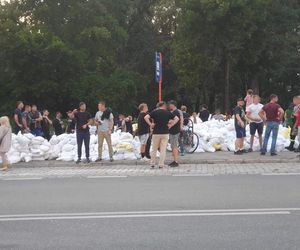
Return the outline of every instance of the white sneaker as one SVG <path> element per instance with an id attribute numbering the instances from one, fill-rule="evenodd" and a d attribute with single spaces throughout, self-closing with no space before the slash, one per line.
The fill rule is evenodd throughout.
<path id="1" fill-rule="evenodd" d="M 144 157 L 140 160 L 144 162 L 149 162 L 151 160 L 146 157 Z"/>

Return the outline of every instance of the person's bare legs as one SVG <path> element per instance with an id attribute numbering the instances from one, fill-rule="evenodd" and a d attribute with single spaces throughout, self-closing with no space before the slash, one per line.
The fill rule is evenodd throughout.
<path id="1" fill-rule="evenodd" d="M 259 137 L 260 151 L 262 149 L 263 145 L 263 137 L 261 133 L 259 136 Z"/>
<path id="2" fill-rule="evenodd" d="M 253 135 L 251 135 L 250 140 L 250 149 L 253 149 L 254 139 L 255 136 Z"/>
<path id="3" fill-rule="evenodd" d="M 3 163 L 3 167 L 0 169 L 1 171 L 5 171 L 9 169 L 8 168 L 9 163 L 7 158 L 6 153 L 2 152 L 1 151 L 0 156 L 1 158 Z"/>
<path id="4" fill-rule="evenodd" d="M 179 158 L 179 154 L 178 147 L 176 147 L 172 149 L 172 153 L 174 161 L 177 163 L 178 163 Z"/>

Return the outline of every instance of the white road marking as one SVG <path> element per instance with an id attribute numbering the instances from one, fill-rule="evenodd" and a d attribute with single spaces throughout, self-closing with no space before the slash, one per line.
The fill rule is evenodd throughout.
<path id="1" fill-rule="evenodd" d="M 161 217 L 190 217 L 213 216 L 225 216 L 258 215 L 290 215 L 290 212 L 286 211 L 275 211 L 273 212 L 254 212 L 232 213 L 198 213 L 176 214 L 142 214 L 120 215 L 111 215 L 79 216 L 74 216 L 58 217 L 52 216 L 54 217 L 31 217 L 9 218 L 2 218 L 1 217 L 0 222 L 19 221 L 27 221 L 50 220 L 68 220 L 91 219 L 111 219 L 134 218 L 138 218 Z"/>
<path id="2" fill-rule="evenodd" d="M 41 214 L 26 214 L 4 215 L 0 215 L 0 222 L 11 221 L 24 221 L 47 220 L 65 220 L 88 219 L 101 219 L 124 218 L 139 218 L 162 217 L 189 217 L 212 216 L 235 216 L 258 215 L 288 215 L 295 211 L 300 211 L 300 208 L 265 208 L 261 209 L 224 209 L 202 210 L 191 210 L 149 211 L 116 212 L 87 213 L 63 213 Z"/>
<path id="3" fill-rule="evenodd" d="M 300 173 L 263 173 L 260 175 L 267 176 L 296 176 L 300 175 Z"/>
<path id="4" fill-rule="evenodd" d="M 17 178 L 19 177 L 13 178 L 7 178 L 3 177 L 5 178 L 0 178 L 0 180 L 9 181 L 17 181 L 32 180 L 40 180 L 44 178 L 40 177 L 21 177 Z"/>
<path id="5" fill-rule="evenodd" d="M 171 176 L 176 177 L 201 177 L 214 176 L 214 174 L 174 174 Z"/>
<path id="6" fill-rule="evenodd" d="M 86 178 L 90 179 L 105 178 L 126 178 L 129 176 L 87 176 Z"/>

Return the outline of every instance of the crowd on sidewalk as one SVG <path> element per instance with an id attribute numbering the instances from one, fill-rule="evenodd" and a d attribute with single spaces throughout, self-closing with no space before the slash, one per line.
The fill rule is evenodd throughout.
<path id="1" fill-rule="evenodd" d="M 166 150 L 169 143 L 172 152 L 173 160 L 169 165 L 171 167 L 178 167 L 180 153 L 184 153 L 180 146 L 180 137 L 184 128 L 191 121 L 197 124 L 199 117 L 203 123 L 211 119 L 222 121 L 227 120 L 233 117 L 235 126 L 236 134 L 235 150 L 234 154 L 239 155 L 253 151 L 253 144 L 257 132 L 262 155 L 266 154 L 269 140 L 272 134 L 272 140 L 270 154 L 273 156 L 277 155 L 276 148 L 276 142 L 280 123 L 284 122 L 285 126 L 291 127 L 290 140 L 290 144 L 286 149 L 291 151 L 300 152 L 300 146 L 296 150 L 294 147 L 296 136 L 300 142 L 300 96 L 295 96 L 292 103 L 285 112 L 278 103 L 278 95 L 271 94 L 269 103 L 264 105 L 260 103 L 261 99 L 252 90 L 248 90 L 246 98 L 238 98 L 236 106 L 231 114 L 222 115 L 220 111 L 216 110 L 215 114 L 211 115 L 206 105 L 203 105 L 198 115 L 194 113 L 190 116 L 187 112 L 187 107 L 183 106 L 178 110 L 176 101 L 162 102 L 157 103 L 156 108 L 150 112 L 147 104 L 143 103 L 139 105 L 139 115 L 137 119 L 137 131 L 133 127 L 133 118 L 130 116 L 119 115 L 119 119 L 115 121 L 113 113 L 111 109 L 106 107 L 106 103 L 103 101 L 98 102 L 98 112 L 93 116 L 88 112 L 85 102 L 79 103 L 79 108 L 67 112 L 68 119 L 66 123 L 62 120 L 62 112 L 56 112 L 55 119 L 50 119 L 48 110 L 39 111 L 36 105 L 24 105 L 23 102 L 17 102 L 17 106 L 14 112 L 13 118 L 16 133 L 31 133 L 35 136 L 43 136 L 45 139 L 50 140 L 52 126 L 55 135 L 60 135 L 64 133 L 76 133 L 78 159 L 76 163 L 82 162 L 82 149 L 83 143 L 85 148 L 85 158 L 84 162 L 90 163 L 90 126 L 96 127 L 98 137 L 98 158 L 96 162 L 102 161 L 102 154 L 104 141 L 106 141 L 108 147 L 110 162 L 114 161 L 111 134 L 116 129 L 133 134 L 139 137 L 140 143 L 141 160 L 149 163 L 153 169 L 157 162 L 157 154 L 159 151 L 159 158 L 158 167 L 162 169 L 165 165 Z M 3 164 L 3 170 L 6 170 L 8 165 L 6 154 L 10 150 L 12 132 L 8 117 L 0 117 L 0 154 Z M 244 148 L 244 142 L 246 135 L 246 126 L 249 122 L 250 132 L 250 148 L 247 152 Z"/>

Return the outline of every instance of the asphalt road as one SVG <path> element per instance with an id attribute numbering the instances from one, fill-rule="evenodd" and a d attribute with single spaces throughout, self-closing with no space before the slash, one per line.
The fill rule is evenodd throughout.
<path id="1" fill-rule="evenodd" d="M 32 180 L 0 181 L 0 249 L 135 249 L 276 249 L 300 249 L 300 176 L 271 176 L 247 175 L 229 176 L 195 177 L 141 177 L 89 179 L 85 178 L 66 178 Z"/>

